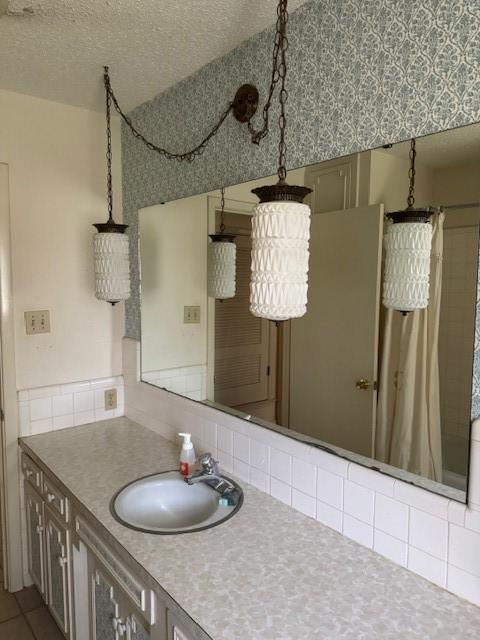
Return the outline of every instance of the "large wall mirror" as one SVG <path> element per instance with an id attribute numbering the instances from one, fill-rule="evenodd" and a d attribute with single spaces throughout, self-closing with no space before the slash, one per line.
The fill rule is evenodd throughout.
<path id="1" fill-rule="evenodd" d="M 206 193 L 143 209 L 139 213 L 141 269 L 141 334 L 142 380 L 229 412 L 460 501 L 466 501 L 477 292 L 480 210 L 480 125 L 470 125 L 417 139 L 416 206 L 437 208 L 432 217 L 433 231 L 429 307 L 403 315 L 382 306 L 383 237 L 389 223 L 384 213 L 405 208 L 408 189 L 409 141 L 289 171 L 288 182 L 310 186 L 311 228 L 308 303 L 306 316 L 278 324 L 255 317 L 249 313 L 250 237 L 252 211 L 257 201 L 250 189 L 275 179 L 265 178 L 225 188 L 224 229 L 236 237 L 236 296 L 220 302 L 207 295 L 207 247 L 209 235 L 220 227 L 220 192 Z"/>

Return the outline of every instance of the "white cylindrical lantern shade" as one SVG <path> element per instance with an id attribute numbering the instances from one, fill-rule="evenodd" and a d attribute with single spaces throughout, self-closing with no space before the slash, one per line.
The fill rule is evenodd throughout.
<path id="1" fill-rule="evenodd" d="M 432 225 L 428 222 L 400 222 L 391 224 L 385 236 L 385 263 L 383 289 L 383 303 L 385 307 L 404 312 L 427 308 L 429 298 L 429 286 L 432 234 Z"/>
<path id="2" fill-rule="evenodd" d="M 222 300 L 234 297 L 236 292 L 236 246 L 233 241 L 217 241 L 213 239 L 208 246 L 208 257 L 207 282 L 208 296 Z"/>
<path id="3" fill-rule="evenodd" d="M 94 237 L 95 294 L 98 299 L 107 301 L 113 304 L 130 297 L 129 247 L 128 237 L 123 233 L 98 232 Z"/>
<path id="4" fill-rule="evenodd" d="M 303 316 L 306 311 L 307 298 L 310 221 L 310 207 L 302 203 L 287 201 L 262 202 L 256 206 L 252 220 L 252 249 L 250 299 L 250 309 L 253 315 L 276 321 L 280 321 Z"/>

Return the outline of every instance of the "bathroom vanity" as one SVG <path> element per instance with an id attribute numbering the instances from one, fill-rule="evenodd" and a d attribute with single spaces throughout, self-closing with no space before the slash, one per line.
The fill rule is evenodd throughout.
<path id="1" fill-rule="evenodd" d="M 193 533 L 173 535 L 157 535 L 126 528 L 111 513 L 111 499 L 125 484 L 144 476 L 178 467 L 178 447 L 155 433 L 125 418 L 112 420 L 20 439 L 24 484 L 29 573 L 68 640 L 279 640 L 355 638 L 382 639 L 477 638 L 480 625 L 480 610 L 242 482 L 245 502 L 235 515 L 218 526 Z"/>

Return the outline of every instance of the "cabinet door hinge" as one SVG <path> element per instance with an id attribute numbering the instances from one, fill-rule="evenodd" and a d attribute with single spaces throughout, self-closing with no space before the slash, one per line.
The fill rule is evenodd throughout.
<path id="1" fill-rule="evenodd" d="M 271 369 L 270 365 L 267 365 L 267 372 L 266 370 L 267 376 L 270 376 L 271 370 Z"/>

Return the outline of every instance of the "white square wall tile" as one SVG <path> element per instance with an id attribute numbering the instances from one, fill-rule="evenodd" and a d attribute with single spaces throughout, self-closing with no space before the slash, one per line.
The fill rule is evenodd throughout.
<path id="1" fill-rule="evenodd" d="M 227 428 L 222 425 L 218 425 L 217 434 L 217 446 L 219 450 L 233 456 L 233 432 Z"/>
<path id="2" fill-rule="evenodd" d="M 442 560 L 446 560 L 447 554 L 448 524 L 446 521 L 414 508 L 410 508 L 409 536 L 409 544 L 433 556 Z"/>
<path id="3" fill-rule="evenodd" d="M 406 542 L 403 542 L 394 537 L 387 534 L 379 530 L 375 530 L 374 535 L 374 551 L 380 554 L 394 562 L 402 566 L 406 566 L 408 555 L 408 546 Z"/>
<path id="4" fill-rule="evenodd" d="M 471 441 L 470 462 L 469 489 L 469 507 L 470 503 L 476 506 L 476 508 L 480 510 L 480 441 Z"/>
<path id="5" fill-rule="evenodd" d="M 292 484 L 295 489 L 311 496 L 316 497 L 316 467 L 313 465 L 293 457 L 292 468 Z"/>
<path id="6" fill-rule="evenodd" d="M 74 413 L 76 414 L 82 412 L 89 411 L 93 411 L 95 406 L 95 402 L 94 391 L 89 390 L 78 392 L 73 394 L 74 404 Z"/>
<path id="7" fill-rule="evenodd" d="M 215 448 L 217 447 L 217 425 L 209 420 L 205 420 L 203 423 L 203 437 L 204 443 L 208 446 Z"/>
<path id="8" fill-rule="evenodd" d="M 348 480 L 345 480 L 344 487 L 344 511 L 350 515 L 368 524 L 373 524 L 374 516 L 374 492 L 371 490 L 356 484 Z"/>
<path id="9" fill-rule="evenodd" d="M 64 395 L 58 395 L 53 397 L 53 417 L 65 415 L 73 413 L 73 394 L 66 394 Z"/>
<path id="10" fill-rule="evenodd" d="M 86 411 L 80 412 L 74 414 L 74 426 L 78 426 L 95 422 L 95 414 L 94 409 L 90 411 Z"/>
<path id="11" fill-rule="evenodd" d="M 374 522 L 375 528 L 380 530 L 403 541 L 408 541 L 409 511 L 409 506 L 399 502 L 382 494 L 376 494 L 375 501 L 375 515 Z"/>
<path id="12" fill-rule="evenodd" d="M 70 415 L 65 415 L 57 416 L 53 418 L 53 430 L 68 428 L 74 426 L 74 418 L 73 414 L 68 414 Z"/>
<path id="13" fill-rule="evenodd" d="M 297 510 L 310 517 L 315 518 L 316 514 L 316 502 L 315 498 L 293 488 L 292 491 L 292 507 Z"/>
<path id="14" fill-rule="evenodd" d="M 449 564 L 448 569 L 448 575 L 447 586 L 448 590 L 454 593 L 460 597 L 464 598 L 480 607 L 480 578 L 472 575 Z"/>
<path id="15" fill-rule="evenodd" d="M 316 515 L 316 519 L 323 524 L 335 530 L 340 533 L 342 533 L 343 512 L 338 509 L 332 507 L 318 500 L 317 499 Z"/>
<path id="16" fill-rule="evenodd" d="M 395 482 L 394 493 L 395 499 L 410 505 L 438 517 L 447 519 L 448 511 L 448 499 L 407 483 L 398 480 Z"/>
<path id="17" fill-rule="evenodd" d="M 31 389 L 28 392 L 28 396 L 30 400 L 39 399 L 41 398 L 52 397 L 60 393 L 60 386 L 46 386 L 48 387 L 43 387 Z"/>
<path id="18" fill-rule="evenodd" d="M 52 416 L 52 400 L 51 396 L 46 398 L 41 398 L 35 399 L 30 401 L 30 418 L 32 421 L 37 420 L 49 418 Z"/>
<path id="19" fill-rule="evenodd" d="M 456 524 L 460 526 L 465 526 L 466 505 L 455 501 L 451 500 L 448 505 L 448 521 Z"/>
<path id="20" fill-rule="evenodd" d="M 270 483 L 270 495 L 280 501 L 290 506 L 291 506 L 291 487 L 271 476 Z"/>
<path id="21" fill-rule="evenodd" d="M 317 498 L 323 502 L 328 504 L 337 509 L 343 509 L 343 479 L 342 477 L 319 468 L 317 468 Z"/>
<path id="22" fill-rule="evenodd" d="M 233 453 L 234 457 L 248 464 L 250 463 L 250 440 L 248 436 L 238 433 L 234 433 L 233 438 Z"/>
<path id="23" fill-rule="evenodd" d="M 254 467 L 250 467 L 250 482 L 253 486 L 262 491 L 268 494 L 270 493 L 270 476 L 262 471 Z"/>
<path id="24" fill-rule="evenodd" d="M 315 448 L 311 453 L 311 460 L 317 467 L 343 477 L 347 477 L 348 470 L 350 463 L 343 458 Z"/>
<path id="25" fill-rule="evenodd" d="M 251 465 L 261 470 L 265 473 L 269 473 L 269 457 L 270 453 L 269 448 L 265 443 L 259 442 L 255 440 L 250 440 L 250 447 Z"/>
<path id="26" fill-rule="evenodd" d="M 395 480 L 392 478 L 386 475 L 351 462 L 348 469 L 348 478 L 358 484 L 389 496 L 393 496 Z"/>
<path id="27" fill-rule="evenodd" d="M 237 477 L 246 482 L 249 482 L 250 470 L 249 465 L 240 460 L 234 458 L 233 463 L 233 472 Z"/>
<path id="28" fill-rule="evenodd" d="M 373 548 L 373 527 L 347 514 L 344 514 L 343 521 L 343 534 L 358 543 L 369 548 Z"/>
<path id="29" fill-rule="evenodd" d="M 31 422 L 30 429 L 31 435 L 34 435 L 51 431 L 53 430 L 53 422 L 51 417 L 39 420 L 35 420 Z"/>
<path id="30" fill-rule="evenodd" d="M 408 556 L 408 569 L 430 581 L 444 588 L 446 584 L 446 562 L 438 559 L 420 550 L 410 546 Z"/>
<path id="31" fill-rule="evenodd" d="M 457 523 L 461 526 L 465 526 L 466 528 L 480 533 L 480 511 L 475 511 L 467 508 L 465 515 L 465 523 Z"/>
<path id="32" fill-rule="evenodd" d="M 270 452 L 270 472 L 273 477 L 285 483 L 290 485 L 292 480 L 292 459 L 290 455 L 274 448 L 272 448 Z"/>
<path id="33" fill-rule="evenodd" d="M 479 533 L 451 524 L 450 529 L 448 559 L 449 563 L 474 575 L 480 578 L 480 533 Z"/>

